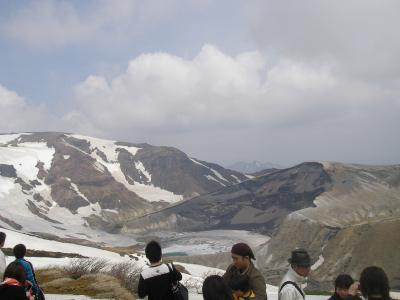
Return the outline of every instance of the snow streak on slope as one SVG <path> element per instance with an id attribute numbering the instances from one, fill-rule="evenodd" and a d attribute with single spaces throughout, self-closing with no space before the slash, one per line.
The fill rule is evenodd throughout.
<path id="1" fill-rule="evenodd" d="M 190 158 L 191 161 L 210 170 L 215 176 L 215 177 L 211 175 L 206 175 L 206 178 L 209 180 L 218 182 L 221 185 L 225 187 L 227 182 L 227 184 L 230 184 L 230 181 L 223 177 L 219 172 L 212 168 L 206 165 L 199 162 L 193 158 Z"/>
<path id="2" fill-rule="evenodd" d="M 115 141 L 106 140 L 78 135 L 69 135 L 72 137 L 85 140 L 90 143 L 91 156 L 95 159 L 97 163 L 108 169 L 108 170 L 115 179 L 117 181 L 123 184 L 128 189 L 134 192 L 143 198 L 151 202 L 165 201 L 171 203 L 179 202 L 183 199 L 183 195 L 177 195 L 172 192 L 153 185 L 151 181 L 151 175 L 145 168 L 142 162 L 137 160 L 133 162 L 133 166 L 137 169 L 139 174 L 142 174 L 144 178 L 146 178 L 147 183 L 145 184 L 134 181 L 134 184 L 130 184 L 121 169 L 121 166 L 118 160 L 119 149 L 124 149 L 131 153 L 134 157 L 140 148 L 129 146 L 125 146 L 117 145 Z M 96 150 L 98 150 L 105 154 L 107 161 L 105 161 L 102 157 L 98 155 Z M 102 168 L 97 165 L 97 169 Z"/>

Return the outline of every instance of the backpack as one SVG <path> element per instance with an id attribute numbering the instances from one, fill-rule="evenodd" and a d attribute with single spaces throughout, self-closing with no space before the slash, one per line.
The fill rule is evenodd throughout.
<path id="1" fill-rule="evenodd" d="M 178 281 L 172 282 L 171 289 L 173 297 L 174 300 L 187 300 L 189 299 L 188 290 L 185 286 Z M 168 268 L 170 273 L 172 274 L 174 268 L 176 270 L 173 264 L 172 265 L 172 269 L 171 266 L 168 264 L 166 264 Z"/>

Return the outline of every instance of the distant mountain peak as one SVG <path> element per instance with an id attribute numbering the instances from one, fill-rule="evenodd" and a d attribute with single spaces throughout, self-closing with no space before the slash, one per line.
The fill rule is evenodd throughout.
<path id="1" fill-rule="evenodd" d="M 280 169 L 284 168 L 284 166 L 277 164 L 269 162 L 262 162 L 255 160 L 251 161 L 240 161 L 232 164 L 228 166 L 229 169 L 237 171 L 242 173 L 249 174 L 255 173 L 263 170 L 270 169 Z"/>

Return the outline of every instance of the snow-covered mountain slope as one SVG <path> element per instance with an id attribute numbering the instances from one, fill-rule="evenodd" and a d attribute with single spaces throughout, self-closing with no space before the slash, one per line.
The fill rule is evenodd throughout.
<path id="1" fill-rule="evenodd" d="M 85 238 L 84 234 L 92 236 L 99 230 L 110 232 L 117 232 L 125 220 L 151 212 L 199 194 L 219 189 L 246 179 L 243 174 L 225 169 L 217 165 L 199 161 L 174 148 L 166 147 L 157 147 L 146 144 L 135 144 L 112 141 L 78 135 L 49 132 L 51 133 L 29 133 L 0 135 L 0 226 L 31 232 L 40 232 L 64 237 Z"/>

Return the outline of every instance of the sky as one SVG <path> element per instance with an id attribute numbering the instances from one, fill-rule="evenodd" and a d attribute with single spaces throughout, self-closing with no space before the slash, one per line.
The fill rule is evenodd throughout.
<path id="1" fill-rule="evenodd" d="M 161 0 L 75 1 L 49 0 L 27 1 L 0 1 L 0 132 L 55 131 L 71 132 L 109 139 L 177 147 L 193 157 L 226 165 L 239 161 L 258 161 L 289 165 L 307 161 L 333 161 L 368 164 L 400 164 L 400 19 L 397 15 L 400 10 L 400 1 L 394 0 L 302 0 L 214 0 Z"/>

